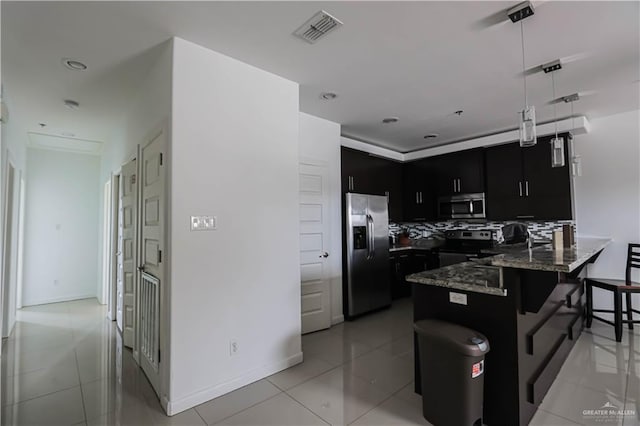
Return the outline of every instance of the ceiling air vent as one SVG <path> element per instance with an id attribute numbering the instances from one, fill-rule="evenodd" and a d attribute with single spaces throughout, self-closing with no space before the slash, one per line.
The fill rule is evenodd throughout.
<path id="1" fill-rule="evenodd" d="M 293 34 L 311 44 L 313 44 L 330 32 L 338 28 L 344 24 L 326 12 L 324 11 L 320 11 L 315 14 L 294 32 Z"/>

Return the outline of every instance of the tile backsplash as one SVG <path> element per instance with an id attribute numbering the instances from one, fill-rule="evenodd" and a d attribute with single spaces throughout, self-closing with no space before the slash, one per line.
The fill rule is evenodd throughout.
<path id="1" fill-rule="evenodd" d="M 419 223 L 389 223 L 389 231 L 390 235 L 395 235 L 404 231 L 409 232 L 410 238 L 438 237 L 442 237 L 443 232 L 450 229 L 489 230 L 493 230 L 495 239 L 500 239 L 501 230 L 504 225 L 510 223 L 522 223 L 526 225 L 531 232 L 534 240 L 551 240 L 553 231 L 562 227 L 562 225 L 570 224 L 575 226 L 574 220 L 548 221 L 490 221 L 482 222 L 460 221 L 453 220 L 451 221 L 427 222 Z"/>

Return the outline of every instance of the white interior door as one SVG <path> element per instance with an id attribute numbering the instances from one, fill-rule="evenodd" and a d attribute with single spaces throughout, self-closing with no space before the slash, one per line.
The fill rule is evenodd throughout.
<path id="1" fill-rule="evenodd" d="M 18 241 L 18 210 L 20 203 L 18 199 L 19 195 L 19 179 L 17 178 L 15 168 L 11 162 L 7 162 L 6 201 L 4 215 L 4 237 L 3 250 L 4 254 L 3 267 L 3 278 L 2 314 L 3 316 L 1 333 L 3 338 L 9 337 L 15 324 L 16 308 Z"/>
<path id="2" fill-rule="evenodd" d="M 330 234 L 328 206 L 329 201 L 328 186 L 328 168 L 324 166 L 302 163 L 299 170 L 300 192 L 300 259 L 302 334 L 328 328 L 331 324 L 330 289 L 330 281 L 328 264 L 327 260 Z"/>
<path id="3" fill-rule="evenodd" d="M 117 323 L 123 335 L 123 344 L 127 347 L 134 347 L 136 312 L 136 296 L 135 291 L 136 279 L 137 227 L 137 163 L 135 159 L 122 166 L 120 181 L 118 218 L 118 252 L 117 261 L 118 265 L 117 280 Z"/>
<path id="4" fill-rule="evenodd" d="M 157 394 L 159 394 L 161 356 L 160 351 L 161 325 L 160 321 L 164 275 L 163 259 L 165 214 L 164 210 L 165 196 L 165 179 L 163 163 L 163 152 L 165 144 L 165 132 L 161 132 L 142 148 L 140 173 L 141 179 L 141 244 L 139 321 L 138 333 L 139 337 L 139 354 L 140 364 Z"/>

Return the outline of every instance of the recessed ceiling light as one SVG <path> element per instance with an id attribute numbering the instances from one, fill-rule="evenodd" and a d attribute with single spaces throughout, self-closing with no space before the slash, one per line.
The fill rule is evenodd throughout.
<path id="1" fill-rule="evenodd" d="M 74 100 L 66 99 L 65 101 L 64 99 L 64 104 L 66 107 L 70 109 L 74 109 L 74 110 L 79 108 L 79 104 L 78 102 Z"/>
<path id="2" fill-rule="evenodd" d="M 87 69 L 87 65 L 79 61 L 67 58 L 63 58 L 62 61 L 63 65 L 67 68 L 76 71 L 83 71 Z"/>
<path id="3" fill-rule="evenodd" d="M 386 117 L 388 118 L 383 118 L 382 123 L 387 124 L 395 123 L 399 121 L 399 118 L 397 117 Z"/>
<path id="4" fill-rule="evenodd" d="M 38 125 L 42 128 L 46 127 L 46 123 L 38 123 Z"/>
<path id="5" fill-rule="evenodd" d="M 76 136 L 75 133 L 64 131 L 60 133 L 62 136 L 69 137 L 74 137 Z"/>
<path id="6" fill-rule="evenodd" d="M 440 135 L 436 133 L 430 133 L 432 134 L 428 134 L 424 136 L 424 139 L 431 139 L 436 138 Z"/>
<path id="7" fill-rule="evenodd" d="M 337 98 L 339 96 L 335 93 L 331 92 L 325 92 L 320 95 L 321 99 L 326 100 L 333 100 Z"/>
<path id="8" fill-rule="evenodd" d="M 453 113 L 459 116 L 461 116 L 463 114 L 463 110 L 458 110 Z"/>

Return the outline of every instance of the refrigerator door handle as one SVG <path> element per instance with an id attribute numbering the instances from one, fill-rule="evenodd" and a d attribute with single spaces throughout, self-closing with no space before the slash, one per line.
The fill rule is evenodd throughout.
<path id="1" fill-rule="evenodd" d="M 374 233 L 375 229 L 373 217 L 369 214 L 370 232 L 370 242 L 371 240 L 370 249 L 370 254 L 371 258 L 375 258 L 375 235 Z"/>
<path id="2" fill-rule="evenodd" d="M 367 259 L 372 259 L 374 255 L 374 243 L 373 224 L 373 220 L 371 215 L 367 214 L 366 216 L 367 226 L 366 228 L 367 232 Z"/>

